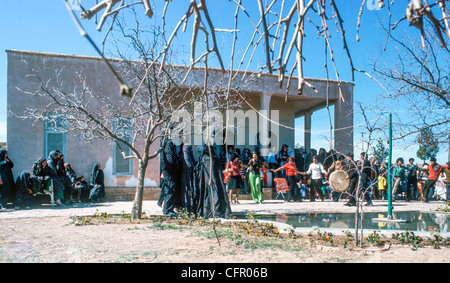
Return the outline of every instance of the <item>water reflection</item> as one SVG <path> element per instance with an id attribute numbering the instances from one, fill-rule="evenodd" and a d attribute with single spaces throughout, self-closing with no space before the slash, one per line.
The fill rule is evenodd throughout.
<path id="1" fill-rule="evenodd" d="M 398 223 L 372 222 L 376 218 L 386 218 L 388 214 L 380 213 L 365 213 L 363 220 L 364 229 L 400 230 L 419 231 L 433 231 L 438 230 L 442 232 L 448 232 L 448 228 L 450 221 L 450 215 L 439 213 L 405 212 L 393 212 L 393 218 L 396 219 L 406 220 L 406 222 Z M 355 225 L 355 213 L 308 213 L 306 214 L 287 214 L 265 215 L 259 215 L 255 216 L 256 219 L 280 222 L 288 224 L 294 227 L 308 227 L 331 228 L 354 229 Z"/>

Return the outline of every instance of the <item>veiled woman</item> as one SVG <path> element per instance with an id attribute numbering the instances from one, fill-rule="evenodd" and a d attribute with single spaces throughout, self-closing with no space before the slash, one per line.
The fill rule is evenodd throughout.
<path id="1" fill-rule="evenodd" d="M 325 149 L 320 147 L 319 152 L 317 156 L 318 158 L 318 162 L 322 163 L 322 165 L 323 165 L 327 156 L 327 153 Z"/>
<path id="2" fill-rule="evenodd" d="M 331 150 L 326 154 L 326 157 L 323 163 L 324 168 L 326 171 L 331 167 L 334 162 L 338 160 L 340 154 L 337 154 L 333 149 L 329 149 Z"/>
<path id="3" fill-rule="evenodd" d="M 41 157 L 33 164 L 32 171 L 32 175 L 38 177 L 44 177 L 49 175 L 50 174 L 48 164 L 46 159 L 42 157 Z"/>
<path id="4" fill-rule="evenodd" d="M 104 178 L 104 174 L 100 167 L 99 163 L 94 163 L 90 178 L 90 184 L 91 188 L 89 198 L 90 201 L 94 203 L 100 202 L 101 198 L 105 197 Z"/>
<path id="5" fill-rule="evenodd" d="M 289 153 L 288 155 L 289 146 L 285 144 L 284 144 L 279 152 L 277 156 L 277 160 L 279 164 L 279 167 L 283 167 L 284 165 L 288 163 Z M 282 178 L 286 178 L 286 173 L 285 171 L 281 171 L 278 175 Z"/>
<path id="6" fill-rule="evenodd" d="M 19 209 L 21 205 L 24 205 L 26 209 L 30 208 L 32 197 L 33 192 L 32 189 L 32 183 L 30 177 L 31 176 L 29 172 L 23 171 L 17 179 L 16 182 L 17 193 L 15 201 L 15 209 Z"/>
<path id="7" fill-rule="evenodd" d="M 200 157 L 195 169 L 195 193 L 197 204 L 197 216 L 207 219 L 214 217 L 219 218 L 230 218 L 231 210 L 226 191 L 223 180 L 222 168 L 220 167 L 220 163 L 211 146 L 211 157 L 209 151 L 209 147 L 206 145 L 202 156 Z"/>
<path id="8" fill-rule="evenodd" d="M 242 153 L 240 157 L 240 159 L 244 166 L 247 166 L 248 164 L 248 163 L 252 157 L 250 149 L 246 148 L 244 148 Z"/>
<path id="9" fill-rule="evenodd" d="M 190 213 L 194 212 L 195 203 L 194 202 L 194 177 L 195 161 L 193 153 L 193 149 L 192 145 L 184 145 L 182 154 L 181 163 L 182 172 L 181 175 L 181 205 L 186 211 Z"/>
<path id="10" fill-rule="evenodd" d="M 4 149 L 0 149 L 0 176 L 2 183 L 0 186 L 1 201 L 0 206 L 6 206 L 8 201 L 12 200 L 15 195 L 15 184 L 12 169 L 14 166 L 13 162 L 8 158 L 8 152 Z"/>
<path id="11" fill-rule="evenodd" d="M 59 205 L 63 206 L 65 205 L 61 202 L 64 200 L 64 182 L 60 175 L 58 173 L 59 153 L 56 151 L 51 151 L 47 159 L 47 164 L 49 168 L 49 175 L 51 179 L 53 182 L 53 187 L 54 199 L 56 200 L 56 204 Z"/>
<path id="12" fill-rule="evenodd" d="M 175 209 L 179 208 L 181 204 L 180 196 L 181 192 L 180 191 L 181 189 L 180 184 L 181 170 L 179 157 L 177 153 L 175 144 L 171 140 L 167 139 L 164 143 L 162 152 L 161 153 L 161 170 L 164 177 L 164 193 L 163 214 L 167 215 L 171 215 L 175 214 Z"/>
<path id="13" fill-rule="evenodd" d="M 32 187 L 33 194 L 38 194 L 42 192 L 45 186 L 46 182 L 46 180 L 50 174 L 50 169 L 48 166 L 47 161 L 45 158 L 41 157 L 33 164 L 31 177 Z"/>

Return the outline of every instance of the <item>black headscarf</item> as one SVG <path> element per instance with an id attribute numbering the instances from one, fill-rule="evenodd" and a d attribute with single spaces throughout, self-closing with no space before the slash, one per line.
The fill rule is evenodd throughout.
<path id="1" fill-rule="evenodd" d="M 47 170 L 44 170 L 43 163 L 46 159 L 42 157 L 41 156 L 33 165 L 32 170 L 32 174 L 35 176 L 43 176 L 48 175 L 48 168 L 48 166 L 46 166 L 46 168 Z M 45 172 L 43 171 L 47 171 Z"/>
<path id="2" fill-rule="evenodd" d="M 1 148 L 0 153 L 0 176 L 2 180 L 3 183 L 4 184 L 0 186 L 1 188 L 1 200 L 3 203 L 3 205 L 6 205 L 8 199 L 11 200 L 15 197 L 15 185 L 14 176 L 12 170 L 14 166 L 13 162 L 8 158 L 8 162 L 6 159 L 7 150 Z"/>
<path id="3" fill-rule="evenodd" d="M 325 149 L 324 148 L 320 148 L 319 151 L 318 156 L 317 154 L 318 160 L 318 162 L 322 163 L 322 166 L 324 162 L 326 157 L 327 157 L 327 154 Z"/>
<path id="4" fill-rule="evenodd" d="M 31 188 L 30 173 L 25 171 L 26 172 L 22 172 L 21 175 L 17 178 L 16 183 L 16 188 L 19 193 L 24 194 L 27 192 L 28 188 Z"/>
<path id="5" fill-rule="evenodd" d="M 339 158 L 339 154 L 335 153 L 336 152 L 332 149 L 330 149 L 330 150 L 327 154 L 324 162 L 323 163 L 324 168 L 327 172 L 328 168 L 330 168 L 334 161 L 338 160 Z"/>
<path id="6" fill-rule="evenodd" d="M 99 163 L 94 163 L 90 178 L 90 182 L 91 188 L 89 198 L 92 201 L 97 201 L 105 196 L 104 179 L 104 175 L 103 171 L 99 168 Z"/>
<path id="7" fill-rule="evenodd" d="M 47 163 L 49 170 L 49 175 L 53 182 L 54 189 L 54 193 L 60 197 L 62 197 L 62 193 L 60 192 L 63 192 L 65 187 L 64 182 L 64 181 L 61 176 L 58 175 L 58 166 L 59 160 L 57 157 L 59 153 L 55 150 L 51 152 L 50 153 L 47 159 Z"/>
<path id="8" fill-rule="evenodd" d="M 4 149 L 0 149 L 0 162 L 5 160 L 6 155 L 7 151 Z"/>
<path id="9" fill-rule="evenodd" d="M 96 184 L 103 185 L 104 185 L 104 176 L 103 171 L 99 169 L 99 164 L 97 163 L 96 162 L 93 166 L 93 168 L 90 177 L 90 184 L 91 186 L 95 186 Z"/>
<path id="10" fill-rule="evenodd" d="M 248 148 L 244 148 L 242 153 L 241 156 L 241 160 L 244 165 L 248 165 L 249 160 L 252 158 L 251 155 L 250 150 Z"/>
<path id="11" fill-rule="evenodd" d="M 305 171 L 304 166 L 304 159 L 299 149 L 296 148 L 294 151 L 295 164 L 298 171 L 304 172 Z"/>
<path id="12" fill-rule="evenodd" d="M 67 163 L 68 164 L 64 164 L 64 166 L 66 170 L 66 174 L 70 179 L 72 183 L 75 183 L 77 178 L 76 176 L 76 172 L 74 170 L 71 166 L 71 165 Z M 68 169 L 66 167 L 67 165 Z"/>
<path id="13" fill-rule="evenodd" d="M 58 152 L 54 150 L 55 151 L 50 152 L 48 157 L 47 160 L 47 164 L 50 169 L 50 175 L 53 176 L 53 177 L 58 176 L 58 162 L 59 162 L 57 158 L 58 154 Z"/>

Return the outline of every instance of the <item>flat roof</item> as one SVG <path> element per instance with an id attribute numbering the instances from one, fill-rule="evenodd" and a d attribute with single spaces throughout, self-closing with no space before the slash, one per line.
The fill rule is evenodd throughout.
<path id="1" fill-rule="evenodd" d="M 6 53 L 11 53 L 31 55 L 40 56 L 57 57 L 78 59 L 89 60 L 101 60 L 103 59 L 99 56 L 80 55 L 74 54 L 67 54 L 47 52 L 37 51 L 15 50 L 5 50 Z M 332 79 L 314 78 L 305 77 L 305 80 L 310 81 L 314 81 L 326 83 L 337 84 L 346 84 L 355 85 L 353 82 L 333 80 Z M 278 78 L 278 74 L 259 73 L 259 72 L 252 71 L 234 70 L 240 73 L 248 73 L 261 76 L 274 77 Z M 209 69 L 218 72 L 222 72 L 221 68 L 209 67 Z M 115 61 L 122 61 L 122 59 L 116 58 L 107 58 L 108 60 Z M 204 69 L 204 67 L 196 66 L 192 67 L 199 70 Z M 298 77 L 292 75 L 292 80 L 298 80 Z M 171 66 L 190 67 L 185 65 L 173 65 Z M 285 80 L 287 80 L 289 76 L 285 75 Z M 137 62 L 139 60 L 134 60 Z"/>

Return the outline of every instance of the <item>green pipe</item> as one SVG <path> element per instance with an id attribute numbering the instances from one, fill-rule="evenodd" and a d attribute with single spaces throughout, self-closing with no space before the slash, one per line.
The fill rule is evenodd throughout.
<path id="1" fill-rule="evenodd" d="M 392 119 L 392 114 L 389 114 L 389 151 L 388 170 L 388 219 L 392 219 L 392 172 L 391 168 L 392 164 Z"/>

